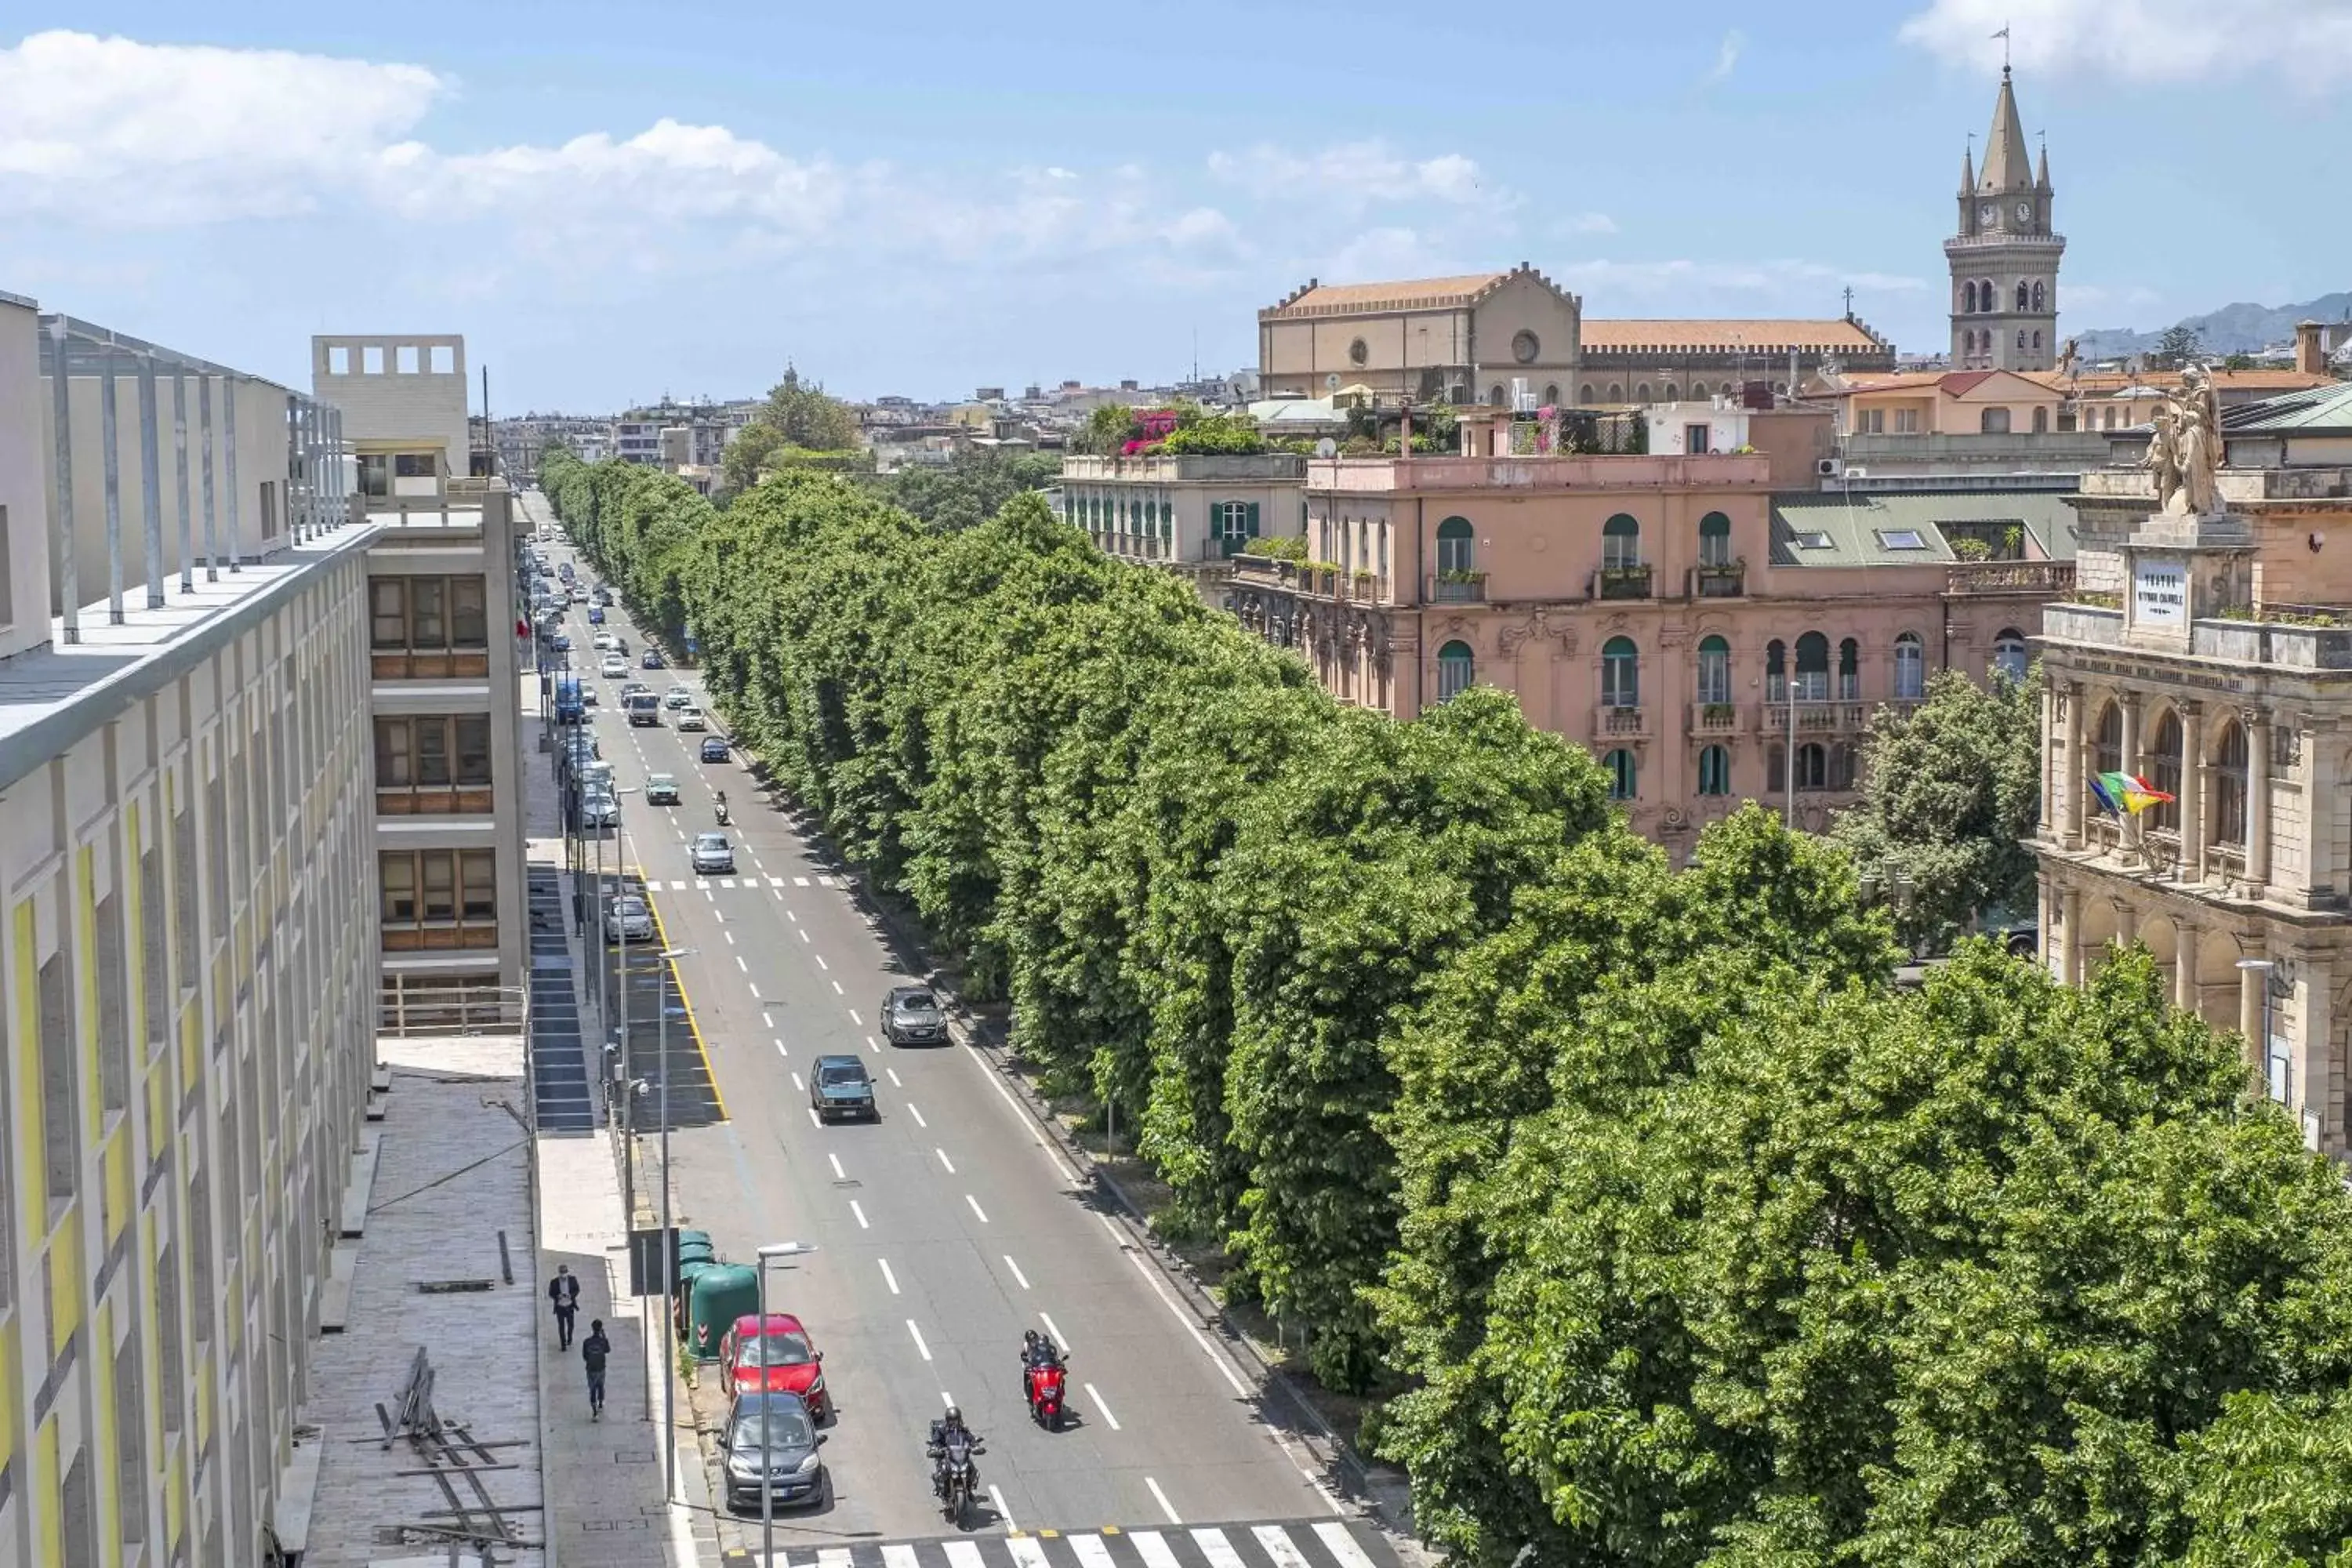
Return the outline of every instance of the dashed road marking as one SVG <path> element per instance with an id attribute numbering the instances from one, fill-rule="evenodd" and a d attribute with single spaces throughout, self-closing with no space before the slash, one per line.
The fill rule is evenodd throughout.
<path id="1" fill-rule="evenodd" d="M 870 1228 L 869 1223 L 862 1209 L 862 1205 L 854 1198 L 849 1205 L 861 1229 Z"/>
<path id="2" fill-rule="evenodd" d="M 877 1258 L 877 1260 L 890 1292 L 895 1296 L 900 1294 L 900 1289 L 893 1272 L 887 1259 Z"/>
<path id="3" fill-rule="evenodd" d="M 965 1194 L 967 1203 L 979 1219 L 984 1224 L 988 1222 L 988 1217 L 982 1207 L 971 1194 Z"/>
<path id="4" fill-rule="evenodd" d="M 1003 1260 L 1021 1288 L 1025 1290 L 1031 1289 L 1030 1283 L 1014 1259 L 1009 1255 L 1003 1255 Z"/>
<path id="5" fill-rule="evenodd" d="M 954 1173 L 954 1166 L 943 1149 L 935 1147 L 934 1152 L 949 1173 Z"/>
<path id="6" fill-rule="evenodd" d="M 1117 1431 L 1121 1429 L 1118 1421 L 1102 1397 L 1091 1383 L 1087 1383 L 1084 1386 L 1090 1401 L 1112 1430 Z"/>
<path id="7" fill-rule="evenodd" d="M 916 1321 L 910 1319 L 906 1321 L 906 1324 L 908 1329 L 919 1354 L 924 1362 L 929 1363 L 933 1359 Z"/>

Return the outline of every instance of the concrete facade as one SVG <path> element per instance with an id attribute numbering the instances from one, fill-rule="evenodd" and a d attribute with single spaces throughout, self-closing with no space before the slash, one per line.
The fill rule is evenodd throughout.
<path id="1" fill-rule="evenodd" d="M 469 477 L 472 441 L 464 338 L 450 333 L 368 336 L 315 336 L 312 340 L 313 394 L 341 409 L 355 466 L 356 492 L 372 499 L 431 499 L 449 479 Z"/>
<path id="2" fill-rule="evenodd" d="M 1501 403 L 1513 378 L 1526 379 L 1535 390 L 1566 385 L 1579 362 L 1580 301 L 1526 263 L 1509 271 L 1401 282 L 1328 285 L 1315 280 L 1259 313 L 1261 395 L 1321 397 L 1344 386 L 1367 385 L 1382 405 L 1406 400 Z"/>

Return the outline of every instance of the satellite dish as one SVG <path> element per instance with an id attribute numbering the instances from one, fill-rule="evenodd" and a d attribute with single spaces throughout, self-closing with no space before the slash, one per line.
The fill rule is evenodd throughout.
<path id="1" fill-rule="evenodd" d="M 1329 458 L 1336 457 L 1339 451 L 1338 443 L 1330 437 L 1327 437 L 1318 440 L 1315 449 L 1318 458 Z"/>
<path id="2" fill-rule="evenodd" d="M 1342 384 L 1339 374 L 1336 373 L 1327 373 L 1325 379 L 1325 384 L 1327 391 L 1337 391 Z"/>

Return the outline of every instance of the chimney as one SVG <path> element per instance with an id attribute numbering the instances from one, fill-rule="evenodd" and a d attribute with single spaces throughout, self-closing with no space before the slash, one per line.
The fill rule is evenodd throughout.
<path id="1" fill-rule="evenodd" d="M 2295 331 L 2294 368 L 2302 374 L 2326 374 L 2328 370 L 2325 327 L 2317 321 L 2306 320 L 2297 323 Z"/>

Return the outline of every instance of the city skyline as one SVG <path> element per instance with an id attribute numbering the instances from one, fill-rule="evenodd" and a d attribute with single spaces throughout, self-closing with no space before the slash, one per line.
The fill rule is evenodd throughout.
<path id="1" fill-rule="evenodd" d="M 1930 0 L 1895 13 L 1823 5 L 1765 29 L 1727 4 L 1613 19 L 1606 33 L 1509 41 L 1516 79 L 1483 67 L 1436 108 L 1366 110 L 1429 95 L 1427 52 L 1395 47 L 1406 16 L 1372 10 L 1275 50 L 1238 9 L 1212 5 L 1146 51 L 1082 14 L 1048 11 L 1018 37 L 950 14 L 886 41 L 859 17 L 727 18 L 707 37 L 640 37 L 634 14 L 595 5 L 567 12 L 567 30 L 425 2 L 399 19 L 322 24 L 290 6 L 232 6 L 199 38 L 147 0 L 31 12 L 0 44 L 0 199 L 28 218 L 0 238 L 0 282 L 300 383 L 303 339 L 341 330 L 355 291 L 374 321 L 470 334 L 497 409 L 615 407 L 656 397 L 754 395 L 792 362 L 844 395 L 946 396 L 982 384 L 1164 378 L 1252 363 L 1255 311 L 1306 280 L 1406 277 L 1534 263 L 1582 296 L 1589 316 L 1833 316 L 1851 286 L 1855 312 L 1908 352 L 1939 349 L 1947 336 L 1940 259 L 1956 168 L 2010 47 L 2028 136 L 2047 143 L 2070 247 L 2062 331 L 2158 325 L 2239 299 L 2278 304 L 2340 286 L 2325 263 L 2343 218 L 2302 198 L 2283 134 L 2323 138 L 2347 112 L 2321 95 L 2312 64 L 2352 30 L 2347 5 L 2142 5 L 2125 25 L 2074 0 Z M 1301 99 L 1298 81 L 1350 84 L 1346 100 Z"/>

